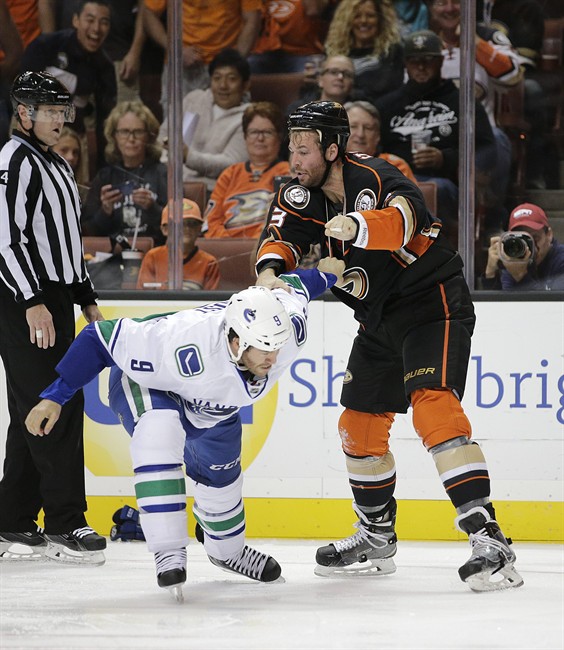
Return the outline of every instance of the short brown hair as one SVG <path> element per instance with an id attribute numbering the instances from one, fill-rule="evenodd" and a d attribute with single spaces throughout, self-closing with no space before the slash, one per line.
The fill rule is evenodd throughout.
<path id="1" fill-rule="evenodd" d="M 280 137 L 285 131 L 285 119 L 282 111 L 279 106 L 271 102 L 261 101 L 263 102 L 253 102 L 246 108 L 243 114 L 242 123 L 243 132 L 246 135 L 249 124 L 256 115 L 260 116 L 270 120 Z"/>

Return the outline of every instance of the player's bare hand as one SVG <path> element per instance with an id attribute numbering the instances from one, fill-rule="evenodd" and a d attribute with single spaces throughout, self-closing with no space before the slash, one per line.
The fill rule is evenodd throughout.
<path id="1" fill-rule="evenodd" d="M 39 348 L 44 349 L 54 346 L 56 335 L 51 313 L 43 303 L 26 309 L 26 319 L 29 326 L 30 340 L 32 344 L 36 344 Z"/>
<path id="2" fill-rule="evenodd" d="M 85 319 L 89 323 L 105 320 L 97 305 L 87 305 L 82 311 Z"/>
<path id="3" fill-rule="evenodd" d="M 288 284 L 276 276 L 273 269 L 269 268 L 264 270 L 258 275 L 255 285 L 259 286 L 263 286 L 272 289 L 279 288 L 283 289 L 288 292 L 291 290 Z"/>
<path id="4" fill-rule="evenodd" d="M 341 282 L 342 284 L 344 269 L 345 271 L 345 262 L 334 257 L 326 257 L 321 259 L 320 259 L 317 267 L 320 272 L 326 273 L 330 273 L 338 277 L 336 283 L 337 287 Z"/>
<path id="5" fill-rule="evenodd" d="M 347 241 L 355 239 L 357 235 L 357 224 L 355 220 L 345 215 L 338 215 L 329 220 L 325 225 L 325 235 L 331 237 L 345 241 Z"/>
<path id="6" fill-rule="evenodd" d="M 41 437 L 50 433 L 60 416 L 62 407 L 57 403 L 47 399 L 44 399 L 33 407 L 27 416 L 25 422 L 27 430 L 33 435 Z"/>

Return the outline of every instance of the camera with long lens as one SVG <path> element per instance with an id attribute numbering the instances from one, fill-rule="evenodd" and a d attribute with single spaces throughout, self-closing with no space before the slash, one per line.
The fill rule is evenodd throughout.
<path id="1" fill-rule="evenodd" d="M 530 234 L 526 232 L 514 231 L 503 233 L 500 240 L 500 249 L 502 259 L 509 261 L 525 261 L 528 249 L 531 253 L 528 261 L 532 261 L 534 256 L 535 250 L 534 240 Z"/>

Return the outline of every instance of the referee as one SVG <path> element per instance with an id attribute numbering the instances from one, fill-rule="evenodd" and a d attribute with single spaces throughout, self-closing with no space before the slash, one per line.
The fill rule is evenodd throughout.
<path id="1" fill-rule="evenodd" d="M 79 223 L 80 203 L 77 186 L 69 165 L 49 148 L 58 142 L 65 121 L 73 122 L 74 110 L 70 93 L 56 78 L 44 72 L 25 72 L 15 79 L 11 92 L 17 126 L 0 154 L 0 353 L 5 369 L 10 420 L 7 435 L 3 477 L 0 482 L 0 558 L 35 558 L 43 555 L 63 561 L 99 564 L 104 562 L 105 539 L 88 526 L 84 514 L 86 510 L 83 439 L 83 399 L 81 393 L 63 407 L 61 418 L 48 437 L 36 437 L 28 433 L 24 424 L 25 416 L 36 403 L 42 390 L 58 377 L 55 368 L 74 338 L 75 324 L 74 303 L 79 304 L 87 322 L 104 320 L 96 304 L 97 297 L 85 267 Z M 44 533 L 38 529 L 36 521 L 41 507 L 44 512 Z M 26 544 L 26 553 L 18 553 L 13 543 Z"/>

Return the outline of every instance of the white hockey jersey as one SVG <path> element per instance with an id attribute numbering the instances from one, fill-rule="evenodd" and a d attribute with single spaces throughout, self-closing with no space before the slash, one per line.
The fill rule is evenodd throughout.
<path id="1" fill-rule="evenodd" d="M 293 327 L 293 335 L 280 350 L 276 362 L 265 378 L 256 378 L 238 368 L 229 355 L 227 338 L 224 332 L 224 312 L 228 301 L 210 303 L 194 309 L 140 319 L 123 318 L 92 323 L 79 335 L 57 368 L 60 378 L 44 391 L 41 396 L 60 403 L 67 401 L 77 389 L 86 384 L 106 366 L 116 365 L 133 381 L 146 388 L 168 391 L 178 396 L 182 401 L 186 417 L 197 428 L 208 428 L 230 417 L 241 408 L 254 403 L 268 392 L 295 358 L 307 338 L 307 308 L 309 299 L 318 295 L 334 284 L 335 276 L 314 270 L 304 271 L 299 270 L 288 276 L 281 276 L 290 286 L 290 292 L 279 289 L 273 290 L 286 309 Z"/>

